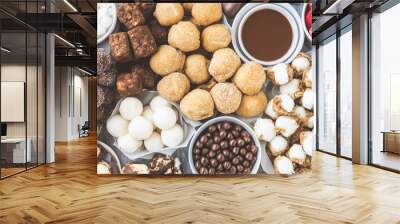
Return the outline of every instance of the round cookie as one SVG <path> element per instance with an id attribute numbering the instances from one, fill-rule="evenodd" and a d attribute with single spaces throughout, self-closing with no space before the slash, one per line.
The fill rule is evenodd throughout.
<path id="1" fill-rule="evenodd" d="M 222 24 L 216 24 L 206 27 L 203 31 L 201 36 L 202 44 L 203 48 L 207 51 L 210 52 L 214 52 L 219 49 L 228 47 L 231 41 L 231 34 L 229 29 L 226 25 Z"/>
<path id="2" fill-rule="evenodd" d="M 210 77 L 210 76 L 207 69 L 209 64 L 209 62 L 203 55 L 199 54 L 194 54 L 189 56 L 188 56 L 185 63 L 184 71 L 192 83 L 197 84 L 202 84 L 208 81 Z"/>
<path id="3" fill-rule="evenodd" d="M 214 103 L 210 93 L 208 91 L 200 89 L 195 89 L 190 92 L 181 100 L 180 105 L 180 110 L 181 108 L 183 114 L 189 118 L 193 120 L 202 120 L 210 117 L 213 116 L 214 112 Z"/>
<path id="4" fill-rule="evenodd" d="M 211 90 L 210 92 L 213 99 L 216 107 L 218 111 L 224 114 L 227 114 L 235 112 L 239 107 L 241 102 L 242 97 L 242 93 L 239 90 L 234 84 L 230 83 L 217 83 Z"/>
<path id="5" fill-rule="evenodd" d="M 257 93 L 261 90 L 266 79 L 266 75 L 264 70 L 262 66 L 260 64 L 253 62 L 248 62 L 250 63 L 243 64 L 238 70 L 235 75 L 233 79 L 233 81 L 236 85 L 244 94 L 249 95 L 253 95 Z"/>
<path id="6" fill-rule="evenodd" d="M 190 82 L 188 78 L 183 74 L 178 72 L 174 72 L 166 76 L 159 81 L 157 85 L 157 90 L 162 97 L 170 101 L 172 101 L 176 102 L 181 100 L 190 89 Z"/>
<path id="7" fill-rule="evenodd" d="M 172 46 L 184 52 L 194 51 L 200 47 L 200 33 L 196 26 L 191 22 L 189 21 L 181 21 L 171 27 L 168 34 L 168 43 Z"/>
<path id="8" fill-rule="evenodd" d="M 184 15 L 184 10 L 181 4 L 179 3 L 157 3 L 156 6 L 155 10 L 153 15 L 158 21 L 161 25 L 165 26 L 169 26 L 177 23 L 182 20 L 182 19 Z"/>
<path id="9" fill-rule="evenodd" d="M 210 75 L 214 77 L 214 79 L 218 82 L 224 82 L 228 79 L 232 77 L 240 65 L 241 63 L 240 58 L 232 49 L 228 48 L 224 48 L 216 51 L 214 53 L 209 66 L 209 71 Z"/>
<path id="10" fill-rule="evenodd" d="M 163 76 L 170 74 L 170 73 L 182 70 L 183 67 L 185 62 L 185 55 L 180 51 L 169 45 L 161 45 L 156 53 L 150 58 L 150 62 L 149 63 L 152 70 L 157 74 Z"/>
<path id="11" fill-rule="evenodd" d="M 239 116 L 246 117 L 252 117 L 257 116 L 263 113 L 266 107 L 267 103 L 267 98 L 264 93 L 261 90 L 260 92 L 254 95 L 248 96 L 250 95 L 244 95 L 242 98 L 241 104 L 236 112 Z"/>

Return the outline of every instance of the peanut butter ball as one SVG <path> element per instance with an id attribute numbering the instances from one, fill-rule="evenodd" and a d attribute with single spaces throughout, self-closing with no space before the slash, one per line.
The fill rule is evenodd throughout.
<path id="1" fill-rule="evenodd" d="M 180 110 L 181 108 L 183 114 L 189 118 L 193 120 L 199 121 L 210 117 L 213 116 L 214 112 L 214 103 L 210 93 L 208 91 L 200 89 L 195 89 L 190 92 L 181 100 L 180 105 Z"/>
<path id="2" fill-rule="evenodd" d="M 190 88 L 190 82 L 188 78 L 183 74 L 178 72 L 174 72 L 164 77 L 158 82 L 157 86 L 157 90 L 161 96 L 170 101 L 174 101 L 175 102 L 179 101 L 183 98 L 185 94 L 189 92 Z"/>
<path id="3" fill-rule="evenodd" d="M 156 18 L 161 25 L 166 26 L 170 26 L 177 23 L 182 20 L 182 19 L 184 15 L 184 10 L 181 4 L 179 3 L 157 3 L 154 13 L 155 18 Z"/>
<path id="4" fill-rule="evenodd" d="M 183 6 L 186 11 L 191 12 L 192 8 L 194 3 L 182 3 Z"/>
<path id="5" fill-rule="evenodd" d="M 156 53 L 151 57 L 150 62 L 150 66 L 153 71 L 157 74 L 163 76 L 167 75 L 173 72 L 182 70 L 185 62 L 185 55 L 180 51 L 171 46 L 167 45 L 161 45 Z"/>
<path id="6" fill-rule="evenodd" d="M 210 77 L 208 70 L 209 61 L 202 55 L 200 54 L 194 54 L 189 56 L 188 56 L 186 60 L 184 70 L 185 74 L 189 77 L 190 81 L 195 84 L 202 84 L 208 81 Z"/>
<path id="7" fill-rule="evenodd" d="M 224 48 L 216 51 L 214 53 L 209 66 L 209 71 L 210 75 L 214 77 L 214 79 L 218 82 L 224 82 L 228 79 L 231 78 L 239 67 L 241 63 L 240 58 L 232 49 L 228 48 Z"/>
<path id="8" fill-rule="evenodd" d="M 213 52 L 219 49 L 228 47 L 231 41 L 231 34 L 229 29 L 226 25 L 222 24 L 216 24 L 206 27 L 203 31 L 201 37 L 202 41 L 202 45 L 205 50 L 209 52 Z"/>
<path id="9" fill-rule="evenodd" d="M 230 83 L 218 83 L 212 88 L 210 92 L 213 99 L 216 107 L 218 111 L 224 114 L 229 114 L 234 112 L 239 108 L 241 101 L 242 97 L 242 93 L 239 90 L 234 84 Z"/>
<path id="10" fill-rule="evenodd" d="M 199 48 L 200 46 L 200 33 L 196 26 L 191 22 L 189 21 L 181 21 L 171 27 L 168 34 L 168 43 L 172 46 L 179 49 L 184 52 L 187 52 L 195 50 Z"/>
<path id="11" fill-rule="evenodd" d="M 267 98 L 262 90 L 260 92 L 254 95 L 249 96 L 245 94 L 242 98 L 241 104 L 236 112 L 239 116 L 246 117 L 252 117 L 260 115 L 263 113 L 266 107 L 267 103 Z"/>
<path id="12" fill-rule="evenodd" d="M 233 80 L 236 85 L 244 94 L 249 95 L 253 95 L 257 93 L 261 90 L 266 79 L 266 75 L 264 70 L 262 66 L 259 64 L 254 62 L 250 62 L 245 64 L 244 64 L 239 68 L 234 77 Z"/>
<path id="13" fill-rule="evenodd" d="M 198 25 L 205 26 L 209 25 L 218 21 L 222 18 L 222 8 L 221 3 L 194 3 L 192 7 L 192 15 L 194 23 Z"/>

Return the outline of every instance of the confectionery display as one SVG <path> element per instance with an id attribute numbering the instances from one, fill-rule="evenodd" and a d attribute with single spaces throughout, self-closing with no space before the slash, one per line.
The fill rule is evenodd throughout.
<path id="1" fill-rule="evenodd" d="M 279 36 L 285 33 L 300 32 L 289 27 L 276 28 L 276 32 L 270 32 L 267 39 L 250 32 L 250 26 L 262 27 L 265 22 L 270 26 L 286 26 L 282 23 L 274 24 L 262 18 L 272 18 L 271 9 L 265 9 L 270 3 L 227 3 L 207 2 L 167 3 L 137 2 L 133 3 L 102 3 L 102 10 L 97 12 L 105 17 L 101 21 L 103 40 L 98 38 L 97 61 L 98 84 L 97 93 L 98 138 L 99 146 L 97 170 L 99 174 L 154 175 L 218 175 L 275 174 L 287 176 L 306 171 L 311 168 L 311 157 L 315 148 L 314 123 L 314 99 L 312 63 L 310 52 L 303 33 L 284 38 Z M 309 26 L 300 18 L 308 8 L 305 3 L 281 4 L 275 3 L 280 10 L 273 13 L 293 24 Z M 275 52 L 271 43 L 279 43 L 279 38 L 284 42 L 278 46 Z M 113 17 L 117 21 L 114 29 L 109 23 Z M 284 48 L 292 43 L 298 44 L 295 48 Z M 109 36 L 104 36 L 109 29 L 113 29 Z M 263 14 L 257 17 L 255 13 Z"/>

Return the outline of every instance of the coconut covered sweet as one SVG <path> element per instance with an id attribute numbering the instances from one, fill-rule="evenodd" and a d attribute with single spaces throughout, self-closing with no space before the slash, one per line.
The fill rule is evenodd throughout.
<path id="1" fill-rule="evenodd" d="M 143 140 L 149 138 L 153 132 L 154 127 L 152 123 L 144 117 L 142 116 L 136 116 L 129 124 L 128 128 L 129 132 L 130 135 L 136 140 Z"/>
<path id="2" fill-rule="evenodd" d="M 111 136 L 112 135 L 114 137 L 119 137 L 124 135 L 128 133 L 128 129 L 129 121 L 124 119 L 121 115 L 117 114 L 119 115 L 115 115 L 108 119 L 106 125 L 107 130 Z"/>
<path id="3" fill-rule="evenodd" d="M 157 74 L 163 76 L 170 74 L 170 73 L 182 70 L 185 62 L 185 55 L 180 51 L 169 45 L 161 45 L 158 50 L 151 58 L 149 63 L 152 70 Z"/>
<path id="4" fill-rule="evenodd" d="M 170 107 L 161 107 L 157 109 L 156 109 L 153 114 L 154 125 L 158 128 L 162 130 L 165 130 L 173 127 L 176 123 L 178 119 L 177 113 Z"/>
<path id="5" fill-rule="evenodd" d="M 214 53 L 209 66 L 209 72 L 212 77 L 218 82 L 225 82 L 225 81 L 233 76 L 239 67 L 241 63 L 240 58 L 232 49 L 228 48 L 224 48 L 216 51 Z"/>
<path id="6" fill-rule="evenodd" d="M 148 138 L 144 140 L 144 145 L 147 150 L 151 152 L 154 152 L 162 150 L 164 147 L 164 145 L 161 139 L 161 135 L 159 133 L 155 132 L 153 132 L 151 136 Z"/>
<path id="7" fill-rule="evenodd" d="M 239 90 L 234 84 L 230 83 L 218 83 L 212 88 L 210 92 L 213 99 L 216 107 L 218 111 L 224 114 L 229 114 L 234 112 L 239 108 L 241 101 L 242 97 L 242 93 Z"/>
<path id="8" fill-rule="evenodd" d="M 184 52 L 188 52 L 193 51 L 199 48 L 200 46 L 200 32 L 197 28 L 192 22 L 188 21 L 181 21 L 171 27 L 168 34 L 168 43 L 172 46 Z"/>
<path id="9" fill-rule="evenodd" d="M 169 147 L 174 147 L 178 145 L 183 141 L 184 133 L 182 128 L 179 124 L 175 124 L 172 128 L 164 130 L 161 131 L 161 139 L 164 145 L 165 145 Z"/>
<path id="10" fill-rule="evenodd" d="M 122 117 L 127 120 L 131 120 L 135 117 L 142 114 L 143 110 L 143 106 L 142 102 L 138 99 L 134 97 L 128 97 L 121 101 L 119 108 L 119 111 Z"/>
<path id="11" fill-rule="evenodd" d="M 164 98 L 161 96 L 157 96 L 153 98 L 150 103 L 150 107 L 152 111 L 155 111 L 157 108 L 167 106 L 165 107 L 169 107 L 171 106 L 169 102 Z"/>
<path id="12" fill-rule="evenodd" d="M 235 84 L 244 94 L 249 95 L 253 95 L 261 91 L 262 88 L 266 79 L 266 75 L 264 70 L 262 66 L 260 64 L 253 62 L 248 62 L 250 63 L 243 64 L 237 71 L 233 79 L 233 81 Z"/>
<path id="13" fill-rule="evenodd" d="M 128 154 L 133 153 L 140 149 L 141 149 L 142 145 L 143 145 L 143 141 L 134 139 L 129 133 L 122 136 L 118 137 L 117 142 L 119 149 L 123 152 Z"/>

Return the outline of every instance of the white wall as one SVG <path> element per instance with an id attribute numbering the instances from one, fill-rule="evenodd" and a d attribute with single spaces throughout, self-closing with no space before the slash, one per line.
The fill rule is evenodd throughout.
<path id="1" fill-rule="evenodd" d="M 55 141 L 70 141 L 79 138 L 78 125 L 83 125 L 88 119 L 88 79 L 77 69 L 69 67 L 56 67 L 55 72 L 55 130 L 56 128 L 55 137 Z"/>

